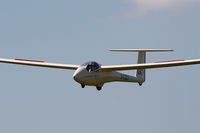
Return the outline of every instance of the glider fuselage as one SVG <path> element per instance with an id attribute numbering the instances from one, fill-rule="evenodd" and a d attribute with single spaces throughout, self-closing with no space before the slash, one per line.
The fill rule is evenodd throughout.
<path id="1" fill-rule="evenodd" d="M 74 80 L 83 85 L 87 85 L 92 86 L 102 87 L 104 83 L 117 81 L 126 82 L 139 82 L 137 83 L 141 82 L 134 76 L 129 75 L 114 71 L 102 71 L 99 69 L 100 67 L 95 70 L 91 70 L 87 68 L 89 66 L 81 66 L 74 72 L 73 76 Z"/>

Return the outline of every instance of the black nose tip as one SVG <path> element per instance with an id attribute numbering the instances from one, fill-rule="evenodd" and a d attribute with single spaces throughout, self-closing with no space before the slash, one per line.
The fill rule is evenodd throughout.
<path id="1" fill-rule="evenodd" d="M 76 81 L 80 79 L 80 76 L 78 75 L 74 75 L 73 78 L 75 81 Z"/>
<path id="2" fill-rule="evenodd" d="M 76 80 L 77 78 L 77 76 L 73 76 L 73 79 Z"/>

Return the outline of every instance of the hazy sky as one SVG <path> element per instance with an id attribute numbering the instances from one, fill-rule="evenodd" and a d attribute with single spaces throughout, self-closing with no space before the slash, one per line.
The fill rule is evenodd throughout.
<path id="1" fill-rule="evenodd" d="M 133 8 L 134 10 L 135 11 L 130 14 L 147 14 L 149 12 L 153 11 L 157 11 L 165 9 L 175 8 L 179 8 L 182 7 L 180 8 L 187 7 L 189 5 L 195 4 L 199 4 L 200 2 L 200 0 L 130 0 L 135 8 Z"/>
<path id="2" fill-rule="evenodd" d="M 0 57 L 5 58 L 22 58 L 44 60 L 44 61 L 71 64 L 81 64 L 90 60 L 95 60 L 104 65 L 109 64 L 129 64 L 136 63 L 137 53 L 113 53 L 108 51 L 108 49 L 115 48 L 170 48 L 175 50 L 175 52 L 165 53 L 149 53 L 146 61 L 151 62 L 174 59 L 191 59 L 200 58 L 200 0 L 108 0 L 78 0 L 74 1 L 60 0 L 9 0 L 11 1 L 0 0 Z M 130 83 L 113 83 L 105 84 L 102 91 L 98 92 L 95 87 L 87 87 L 83 89 L 72 78 L 73 71 L 66 70 L 39 68 L 6 64 L 0 64 L 0 133 L 56 133 L 54 132 L 63 133 L 69 132 L 74 133 L 113 133 L 148 133 L 186 133 L 190 132 L 195 133 L 200 133 L 200 96 L 200 89 L 199 85 L 200 79 L 200 65 L 171 68 L 147 70 L 147 81 L 140 88 L 138 84 Z M 135 74 L 131 70 L 128 74 Z"/>

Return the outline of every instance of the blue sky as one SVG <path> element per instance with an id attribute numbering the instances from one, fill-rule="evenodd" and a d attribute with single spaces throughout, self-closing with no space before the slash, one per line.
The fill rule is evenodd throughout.
<path id="1" fill-rule="evenodd" d="M 108 51 L 108 49 L 115 48 L 170 48 L 175 50 L 175 52 L 165 53 L 149 53 L 147 57 L 147 62 L 153 62 L 162 60 L 179 59 L 191 59 L 200 58 L 199 48 L 200 50 L 200 25 L 200 4 L 199 0 L 170 1 L 146 0 L 112 0 L 108 1 L 104 0 L 99 1 L 85 0 L 68 1 L 60 0 L 55 1 L 51 0 L 17 0 L 6 1 L 2 0 L 0 3 L 0 57 L 5 58 L 22 58 L 43 60 L 45 61 L 72 64 L 81 64 L 90 60 L 95 60 L 103 64 L 125 64 L 136 63 L 137 53 L 113 53 Z M 200 65 L 161 69 L 147 70 L 147 80 L 141 88 L 138 84 L 126 83 L 115 83 L 105 84 L 101 92 L 97 92 L 95 87 L 87 87 L 83 89 L 72 78 L 73 71 L 69 70 L 38 68 L 5 64 L 0 64 L 0 79 L 1 83 L 0 92 L 0 132 L 9 133 L 36 133 L 72 132 L 77 133 L 87 132 L 92 133 L 112 132 L 119 133 L 123 132 L 154 133 L 178 133 L 199 132 L 200 109 L 199 96 L 200 92 L 199 85 Z M 134 74 L 131 70 L 128 74 Z"/>

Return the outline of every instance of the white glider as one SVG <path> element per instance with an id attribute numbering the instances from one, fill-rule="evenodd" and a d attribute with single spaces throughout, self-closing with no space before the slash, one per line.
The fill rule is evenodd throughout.
<path id="1" fill-rule="evenodd" d="M 49 63 L 42 61 L 33 60 L 21 59 L 6 59 L 0 58 L 0 62 L 5 63 L 24 65 L 43 67 L 55 68 L 62 69 L 68 69 L 75 70 L 74 74 L 73 75 L 74 80 L 81 84 L 81 85 L 83 89 L 85 85 L 92 86 L 96 86 L 97 90 L 101 90 L 103 85 L 106 83 L 111 82 L 117 81 L 124 82 L 135 82 L 139 84 L 141 86 L 145 81 L 145 69 L 161 68 L 165 67 L 169 67 L 182 66 L 187 65 L 200 64 L 200 59 L 190 60 L 179 60 L 163 61 L 151 63 L 146 63 L 146 52 L 163 52 L 172 51 L 174 50 L 166 49 L 113 49 L 109 51 L 128 52 L 138 52 L 138 59 L 137 64 L 123 65 L 112 65 L 104 66 L 94 61 L 89 62 L 82 64 L 84 65 L 61 64 L 53 63 Z M 125 70 L 136 70 L 136 74 L 135 76 L 124 74 L 117 71 L 122 71 Z"/>

